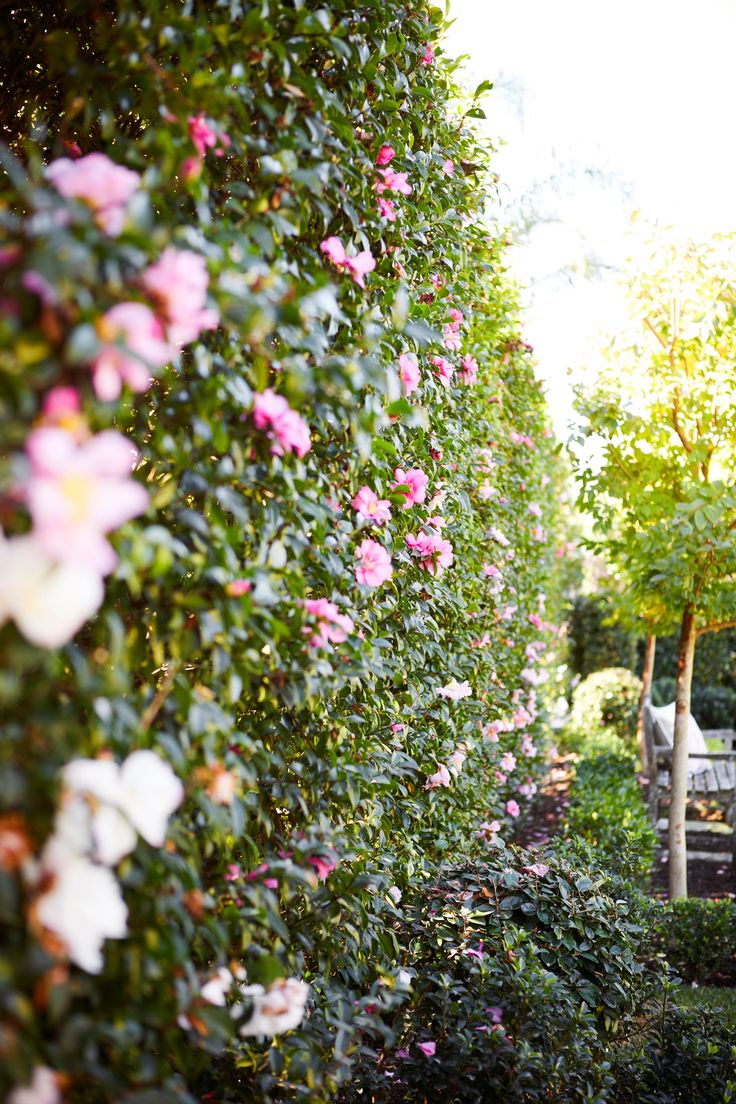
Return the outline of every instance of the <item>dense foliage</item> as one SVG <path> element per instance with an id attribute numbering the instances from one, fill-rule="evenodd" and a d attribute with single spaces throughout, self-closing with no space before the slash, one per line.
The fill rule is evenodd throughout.
<path id="1" fill-rule="evenodd" d="M 586 595 L 581 594 L 575 597 L 567 618 L 568 648 L 568 659 L 571 670 L 583 679 L 594 672 L 607 668 L 626 668 L 632 671 L 637 669 L 637 643 L 635 635 L 618 624 L 610 623 L 611 610 L 605 596 L 596 594 Z"/>
<path id="2" fill-rule="evenodd" d="M 533 855 L 514 848 L 501 850 L 496 859 L 453 871 L 430 892 L 407 898 L 399 930 L 411 979 L 411 1000 L 394 1013 L 393 1028 L 400 1045 L 364 1062 L 360 1084 L 375 1101 L 520 1101 L 555 1100 L 602 1102 L 616 1099 L 610 1062 L 616 1045 L 665 990 L 666 972 L 654 957 L 648 964 L 651 947 L 644 925 L 649 913 L 643 898 L 597 868 L 586 868 L 577 854 L 573 865 L 561 849 Z M 358 1093 L 349 1101 L 366 1098 Z"/>
<path id="3" fill-rule="evenodd" d="M 481 111 L 476 98 L 462 105 L 436 40 L 442 16 L 424 2 L 160 3 L 58 1 L 3 9 L 4 163 L 0 391 L 2 523 L 6 539 L 0 546 L 0 695 L 6 720 L 0 775 L 0 910 L 9 935 L 1 956 L 1 1092 L 30 1083 L 49 1100 L 154 1101 L 329 1099 L 363 1048 L 393 1037 L 386 1016 L 410 997 L 400 975 L 401 894 L 435 882 L 439 862 L 485 854 L 511 827 L 536 787 L 535 687 L 552 632 L 543 591 L 554 557 L 555 470 L 542 396 L 518 329 L 501 250 L 481 217 L 492 179 L 470 120 Z M 529 994 L 544 990 L 546 974 L 529 964 Z"/>
<path id="4" fill-rule="evenodd" d="M 736 972 L 736 903 L 730 898 L 712 900 L 694 898 L 689 900 L 671 902 L 654 925 L 656 943 L 678 974 L 688 982 L 732 981 Z"/>

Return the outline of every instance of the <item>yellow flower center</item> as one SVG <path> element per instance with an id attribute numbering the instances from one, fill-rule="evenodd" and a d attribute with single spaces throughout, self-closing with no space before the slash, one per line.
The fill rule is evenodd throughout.
<path id="1" fill-rule="evenodd" d="M 72 521 L 76 523 L 83 521 L 88 516 L 92 489 L 92 481 L 85 475 L 72 473 L 65 476 L 61 479 L 61 490 L 70 508 Z"/>

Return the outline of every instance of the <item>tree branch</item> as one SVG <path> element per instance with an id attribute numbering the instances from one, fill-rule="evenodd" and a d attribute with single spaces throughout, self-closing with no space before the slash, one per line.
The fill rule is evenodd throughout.
<path id="1" fill-rule="evenodd" d="M 712 622 L 697 628 L 697 636 L 712 632 L 717 632 L 725 629 L 736 628 L 736 619 L 732 620 L 726 620 L 718 622 Z"/>
<path id="2" fill-rule="evenodd" d="M 667 343 L 660 333 L 659 333 L 650 320 L 648 316 L 644 318 L 644 323 L 664 350 L 669 352 L 669 347 Z"/>

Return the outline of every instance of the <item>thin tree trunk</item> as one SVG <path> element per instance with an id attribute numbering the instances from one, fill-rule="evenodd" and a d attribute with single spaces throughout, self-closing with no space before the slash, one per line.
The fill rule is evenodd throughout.
<path id="1" fill-rule="evenodd" d="M 642 674 L 642 688 L 639 703 L 637 730 L 637 738 L 641 767 L 647 767 L 644 743 L 643 718 L 643 707 L 645 698 L 651 694 L 656 648 L 656 636 L 649 634 L 646 639 L 644 663 Z"/>
<path id="2" fill-rule="evenodd" d="M 668 833 L 669 857 L 669 899 L 687 898 L 687 858 L 685 824 L 687 792 L 688 757 L 687 732 L 690 709 L 693 661 L 697 633 L 695 615 L 689 606 L 683 613 L 678 652 L 673 756 L 672 760 Z"/>

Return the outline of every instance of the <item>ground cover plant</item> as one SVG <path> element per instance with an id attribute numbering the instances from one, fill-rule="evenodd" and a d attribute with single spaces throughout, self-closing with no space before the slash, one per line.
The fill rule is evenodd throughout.
<path id="1" fill-rule="evenodd" d="M 441 13 L 425 3 L 115 3 L 54 2 L 4 10 L 2 252 L 0 424 L 5 450 L 0 467 L 0 694 L 5 722 L 0 765 L 0 912 L 6 933 L 0 968 L 0 1092 L 13 1103 L 330 1099 L 358 1057 L 393 1035 L 389 1013 L 410 998 L 401 967 L 402 894 L 437 882 L 439 863 L 481 856 L 508 834 L 534 792 L 540 757 L 536 689 L 554 628 L 556 461 L 541 394 L 505 271 L 502 246 L 480 216 L 492 187 L 487 150 L 471 129 L 483 91 L 460 101 L 438 39 Z M 529 986 L 546 985 L 529 959 Z"/>

